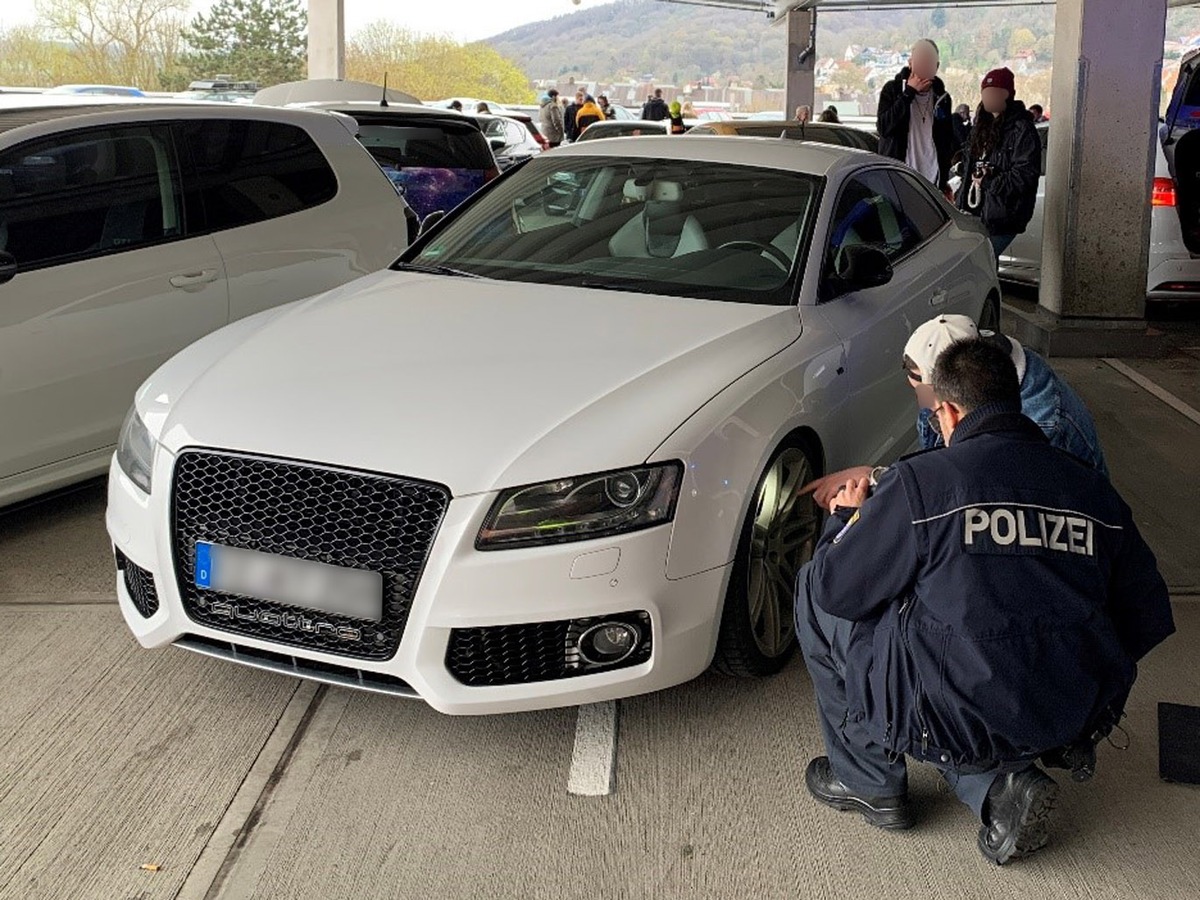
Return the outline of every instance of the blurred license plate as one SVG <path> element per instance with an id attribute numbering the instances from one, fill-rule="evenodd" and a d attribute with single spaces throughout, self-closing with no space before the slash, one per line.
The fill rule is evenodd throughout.
<path id="1" fill-rule="evenodd" d="M 195 582 L 197 587 L 378 622 L 382 615 L 383 580 L 381 573 L 337 566 L 204 542 L 196 542 Z"/>

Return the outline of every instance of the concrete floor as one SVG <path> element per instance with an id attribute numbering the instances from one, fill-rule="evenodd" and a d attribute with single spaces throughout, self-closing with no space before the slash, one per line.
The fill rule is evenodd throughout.
<path id="1" fill-rule="evenodd" d="M 0 898 L 540 898 L 1029 897 L 1054 898 L 1200 897 L 1199 788 L 1163 784 L 1157 777 L 1156 703 L 1200 703 L 1200 558 L 1194 514 L 1200 506 L 1200 427 L 1102 360 L 1056 362 L 1095 411 L 1116 484 L 1132 505 L 1175 595 L 1179 633 L 1146 660 L 1128 712 L 1129 750 L 1102 749 L 1100 773 L 1089 786 L 1066 785 L 1051 848 L 1003 871 L 987 866 L 976 851 L 972 819 L 927 768 L 914 768 L 913 790 L 922 820 L 918 830 L 892 836 L 813 804 L 802 788 L 803 766 L 820 750 L 808 677 L 798 662 L 774 679 L 753 684 L 709 675 L 676 689 L 620 702 L 615 794 L 583 798 L 566 793 L 578 712 L 570 710 L 477 719 L 445 718 L 419 703 L 318 686 L 172 650 L 142 651 L 127 633 L 113 601 L 111 561 L 102 523 L 103 489 L 95 486 L 0 518 Z M 1200 408 L 1200 344 L 1163 360 L 1124 362 L 1193 407 Z"/>

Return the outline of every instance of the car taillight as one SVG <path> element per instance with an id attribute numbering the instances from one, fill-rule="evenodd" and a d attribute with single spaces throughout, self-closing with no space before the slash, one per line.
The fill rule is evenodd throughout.
<path id="1" fill-rule="evenodd" d="M 1176 188 L 1172 179 L 1165 177 L 1156 177 L 1153 182 L 1151 201 L 1152 207 L 1176 207 Z"/>

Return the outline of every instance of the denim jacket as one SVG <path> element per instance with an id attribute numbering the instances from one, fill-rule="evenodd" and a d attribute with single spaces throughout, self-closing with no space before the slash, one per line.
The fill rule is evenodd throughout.
<path id="1" fill-rule="evenodd" d="M 1109 475 L 1093 420 L 1083 401 L 1067 383 L 1061 379 L 1041 356 L 1025 347 L 1026 367 L 1021 386 L 1022 412 L 1038 425 L 1053 445 L 1072 454 L 1106 477 Z M 941 437 L 931 423 L 932 410 L 920 409 L 917 422 L 917 433 L 922 449 L 933 449 L 944 445 Z"/>

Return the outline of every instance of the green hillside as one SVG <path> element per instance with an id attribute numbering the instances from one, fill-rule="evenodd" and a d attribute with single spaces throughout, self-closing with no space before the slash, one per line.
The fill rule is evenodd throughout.
<path id="1" fill-rule="evenodd" d="M 764 15 L 646 0 L 622 0 L 512 29 L 487 40 L 493 47 L 514 60 L 534 79 L 578 75 L 596 79 L 637 78 L 645 74 L 660 82 L 677 84 L 716 74 L 779 87 L 784 67 L 786 32 L 781 26 L 771 27 Z M 942 44 L 944 61 L 956 67 L 979 72 L 1025 48 L 1048 62 L 1053 43 L 1054 7 L 1023 7 L 964 9 L 947 7 L 930 10 L 824 13 L 819 18 L 818 56 L 841 58 L 849 44 L 898 49 L 909 46 L 917 36 L 930 36 Z M 1177 38 L 1200 31 L 1200 12 L 1193 10 L 1172 11 L 1168 35 Z"/>

